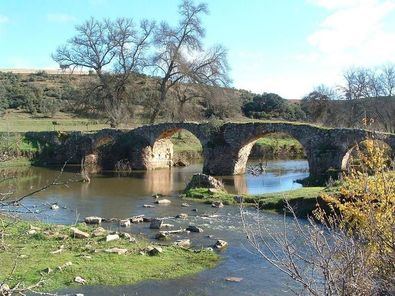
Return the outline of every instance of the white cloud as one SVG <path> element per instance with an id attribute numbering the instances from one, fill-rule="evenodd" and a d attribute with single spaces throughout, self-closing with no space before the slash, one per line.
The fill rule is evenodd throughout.
<path id="1" fill-rule="evenodd" d="M 4 15 L 0 15 L 0 24 L 8 23 L 9 22 L 9 18 L 8 17 Z"/>
<path id="2" fill-rule="evenodd" d="M 64 23 L 72 22 L 76 20 L 77 19 L 73 16 L 65 13 L 51 13 L 47 15 L 47 20 L 51 22 Z"/>
<path id="3" fill-rule="evenodd" d="M 386 0 L 382 1 L 376 0 L 309 0 L 331 12 L 321 23 L 318 29 L 308 37 L 308 42 L 313 48 L 312 54 L 319 54 L 321 60 L 324 60 L 333 65 L 333 63 L 345 66 L 353 64 L 377 64 L 395 59 L 395 30 L 386 26 L 386 19 L 394 14 L 395 10 L 395 0 Z"/>

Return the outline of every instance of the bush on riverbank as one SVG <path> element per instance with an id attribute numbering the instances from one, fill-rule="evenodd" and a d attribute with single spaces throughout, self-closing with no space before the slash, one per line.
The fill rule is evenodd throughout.
<path id="1" fill-rule="evenodd" d="M 171 279 L 199 272 L 207 268 L 213 267 L 218 261 L 218 254 L 208 251 L 195 252 L 172 246 L 162 247 L 164 252 L 156 256 L 140 255 L 149 246 L 149 242 L 142 238 L 133 243 L 126 239 L 122 239 L 110 242 L 106 242 L 99 238 L 75 239 L 71 237 L 70 227 L 58 225 L 35 223 L 31 226 L 28 222 L 22 222 L 1 218 L 2 224 L 1 230 L 2 238 L 0 242 L 0 282 L 8 284 L 11 288 L 18 284 L 20 288 L 27 287 L 42 282 L 35 290 L 44 291 L 51 291 L 62 288 L 79 285 L 73 280 L 78 276 L 86 280 L 89 285 L 128 285 L 144 280 Z M 104 252 L 105 250 L 115 247 L 127 249 L 126 254 L 121 255 Z M 91 233 L 93 228 L 79 224 L 78 228 L 87 232 Z M 73 264 L 65 264 L 69 261 Z M 58 266 L 64 266 L 61 270 Z"/>

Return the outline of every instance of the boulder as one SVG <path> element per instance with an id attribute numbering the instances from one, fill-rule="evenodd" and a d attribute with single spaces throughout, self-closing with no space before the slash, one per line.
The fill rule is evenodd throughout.
<path id="1" fill-rule="evenodd" d="M 152 219 L 150 223 L 150 229 L 159 229 L 161 228 L 163 224 L 163 220 L 159 219 L 155 219 L 157 218 L 153 219 Z"/>
<path id="2" fill-rule="evenodd" d="M 131 223 L 137 224 L 143 222 L 144 222 L 144 218 L 143 215 L 138 215 L 140 216 L 134 216 L 129 219 Z"/>
<path id="3" fill-rule="evenodd" d="M 88 216 L 90 217 L 85 217 L 84 222 L 87 224 L 101 224 L 101 223 L 103 219 L 103 218 L 95 216 Z"/>
<path id="4" fill-rule="evenodd" d="M 131 234 L 125 232 L 121 232 L 119 235 L 120 237 L 126 239 L 130 240 L 132 238 Z"/>
<path id="5" fill-rule="evenodd" d="M 156 234 L 155 239 L 162 241 L 165 241 L 170 239 L 170 236 L 163 232 L 158 232 L 160 233 Z"/>
<path id="6" fill-rule="evenodd" d="M 156 200 L 155 202 L 160 205 L 167 205 L 171 203 L 171 201 L 167 199 L 158 199 L 160 200 Z"/>
<path id="7" fill-rule="evenodd" d="M 187 191 L 194 188 L 211 188 L 216 189 L 223 192 L 225 189 L 223 183 L 215 178 L 211 176 L 204 174 L 196 174 L 192 176 L 192 178 L 186 187 L 184 191 L 186 192 Z"/>
<path id="8" fill-rule="evenodd" d="M 107 249 L 104 251 L 107 253 L 114 253 L 120 255 L 124 254 L 128 251 L 127 249 L 114 247 L 115 248 Z"/>
<path id="9" fill-rule="evenodd" d="M 145 217 L 144 215 L 143 220 L 143 222 L 151 222 L 152 220 L 152 218 L 150 217 Z"/>
<path id="10" fill-rule="evenodd" d="M 226 279 L 225 277 L 225 281 L 232 282 L 240 282 L 244 279 L 240 277 L 227 277 Z"/>
<path id="11" fill-rule="evenodd" d="M 118 234 L 109 234 L 111 235 L 107 235 L 106 238 L 106 242 L 114 241 L 115 240 L 119 240 L 120 238 Z"/>
<path id="12" fill-rule="evenodd" d="M 120 226 L 123 227 L 128 227 L 132 224 L 131 223 L 129 219 L 123 219 L 125 220 L 120 220 L 119 223 Z"/>
<path id="13" fill-rule="evenodd" d="M 217 241 L 213 247 L 213 248 L 221 250 L 222 249 L 226 248 L 228 245 L 228 243 L 226 241 L 222 240 L 217 240 Z"/>
<path id="14" fill-rule="evenodd" d="M 175 218 L 182 219 L 187 219 L 188 217 L 189 216 L 185 213 L 181 213 L 177 215 L 176 214 Z"/>
<path id="15" fill-rule="evenodd" d="M 184 207 L 189 207 L 191 206 L 187 203 L 182 203 L 181 206 Z"/>
<path id="16" fill-rule="evenodd" d="M 96 228 L 92 233 L 93 238 L 94 237 L 99 237 L 108 235 L 107 234 L 107 230 L 102 227 L 100 227 Z"/>
<path id="17" fill-rule="evenodd" d="M 90 236 L 90 234 L 86 232 L 84 232 L 78 229 L 79 228 L 71 227 L 70 229 L 72 232 L 72 237 L 75 238 L 83 239 L 91 237 Z"/>
<path id="18" fill-rule="evenodd" d="M 84 285 L 83 284 L 87 283 L 86 282 L 86 280 L 79 276 L 77 276 L 76 278 L 75 276 L 74 282 Z"/>
<path id="19" fill-rule="evenodd" d="M 190 239 L 181 239 L 174 242 L 175 247 L 176 246 L 178 246 L 184 248 L 189 248 L 191 246 L 191 242 Z"/>
<path id="20" fill-rule="evenodd" d="M 203 229 L 193 225 L 189 225 L 186 229 L 187 231 L 199 233 L 203 232 Z"/>
<path id="21" fill-rule="evenodd" d="M 153 256 L 157 255 L 163 252 L 162 248 L 158 246 L 149 246 L 148 248 L 147 246 L 147 251 L 148 255 Z"/>
<path id="22" fill-rule="evenodd" d="M 220 201 L 216 201 L 212 203 L 212 207 L 217 208 L 223 208 L 224 206 L 222 202 Z"/>

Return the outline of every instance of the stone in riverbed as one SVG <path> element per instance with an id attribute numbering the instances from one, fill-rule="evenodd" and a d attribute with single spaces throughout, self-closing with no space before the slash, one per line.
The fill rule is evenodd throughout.
<path id="1" fill-rule="evenodd" d="M 212 207 L 217 208 L 223 208 L 224 206 L 222 202 L 221 201 L 217 201 L 212 203 Z"/>
<path id="2" fill-rule="evenodd" d="M 106 242 L 114 241 L 115 240 L 119 240 L 120 238 L 118 234 L 109 234 L 111 235 L 107 235 L 106 238 Z"/>
<path id="3" fill-rule="evenodd" d="M 125 220 L 120 220 L 119 223 L 120 226 L 123 227 L 128 227 L 132 224 L 131 223 L 129 219 L 123 219 Z"/>
<path id="4" fill-rule="evenodd" d="M 175 243 L 174 241 L 174 245 L 184 248 L 189 248 L 191 245 L 191 243 L 190 239 L 179 239 L 181 240 L 177 240 Z"/>
<path id="5" fill-rule="evenodd" d="M 224 279 L 227 281 L 230 282 L 240 282 L 244 279 L 240 277 L 228 277 Z"/>
<path id="6" fill-rule="evenodd" d="M 136 224 L 140 223 L 144 221 L 144 215 L 140 215 L 138 216 L 134 216 L 130 218 L 129 217 L 130 222 Z"/>
<path id="7" fill-rule="evenodd" d="M 162 232 L 158 232 L 160 233 L 156 234 L 155 239 L 162 241 L 165 241 L 170 239 L 170 236 Z"/>
<path id="8" fill-rule="evenodd" d="M 189 207 L 191 206 L 187 203 L 182 203 L 181 206 L 184 207 Z"/>
<path id="9" fill-rule="evenodd" d="M 186 229 L 187 231 L 199 233 L 203 232 L 203 229 L 193 225 L 189 225 Z"/>
<path id="10" fill-rule="evenodd" d="M 156 200 L 156 203 L 160 205 L 167 205 L 171 203 L 171 201 L 167 199 L 159 199 L 161 200 Z"/>
<path id="11" fill-rule="evenodd" d="M 152 197 L 156 199 L 161 198 L 159 197 L 164 197 L 164 195 L 159 193 L 155 193 L 157 194 L 153 194 Z"/>
<path id="12" fill-rule="evenodd" d="M 153 205 L 148 204 L 144 204 L 143 207 L 146 208 L 155 208 L 155 206 Z"/>
<path id="13" fill-rule="evenodd" d="M 191 189 L 198 188 L 213 188 L 218 190 L 224 192 L 225 190 L 224 184 L 220 181 L 213 177 L 205 174 L 197 174 L 193 175 L 191 180 L 186 187 L 184 191 L 185 192 Z"/>
<path id="14" fill-rule="evenodd" d="M 152 218 L 150 217 L 145 217 L 144 215 L 143 220 L 143 222 L 151 222 L 152 220 Z"/>
<path id="15" fill-rule="evenodd" d="M 70 229 L 72 232 L 72 237 L 75 238 L 83 239 L 91 237 L 90 236 L 90 234 L 86 232 L 84 232 L 78 229 L 79 228 L 71 227 Z"/>
<path id="16" fill-rule="evenodd" d="M 175 218 L 183 219 L 187 219 L 188 217 L 189 216 L 185 213 L 181 213 L 177 215 L 176 214 Z"/>
<path id="17" fill-rule="evenodd" d="M 56 204 L 52 204 L 50 208 L 52 209 L 50 210 L 58 210 L 60 207 Z"/>
<path id="18" fill-rule="evenodd" d="M 163 220 L 154 218 L 154 219 L 151 220 L 150 225 L 150 229 L 159 229 L 161 228 L 163 224 Z"/>
<path id="19" fill-rule="evenodd" d="M 217 241 L 213 247 L 214 248 L 220 250 L 225 248 L 229 245 L 228 244 L 226 241 L 222 240 L 217 240 Z"/>
<path id="20" fill-rule="evenodd" d="M 89 216 L 84 219 L 84 222 L 87 224 L 101 224 L 101 223 L 103 219 L 103 218 L 95 216 Z"/>

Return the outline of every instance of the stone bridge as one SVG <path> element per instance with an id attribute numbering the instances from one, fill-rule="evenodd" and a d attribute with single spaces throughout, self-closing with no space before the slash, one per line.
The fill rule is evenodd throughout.
<path id="1" fill-rule="evenodd" d="M 326 128 L 307 124 L 284 122 L 253 122 L 249 123 L 227 123 L 217 126 L 207 123 L 165 123 L 142 126 L 132 130 L 103 130 L 96 133 L 84 134 L 79 141 L 67 141 L 61 144 L 64 151 L 77 151 L 76 162 L 82 158 L 87 166 L 113 170 L 121 160 L 132 169 L 150 170 L 172 166 L 173 146 L 169 137 L 181 130 L 187 130 L 196 136 L 202 145 L 204 161 L 203 172 L 212 175 L 231 175 L 244 173 L 246 169 L 246 164 L 252 147 L 258 139 L 270 133 L 285 133 L 299 141 L 303 147 L 308 161 L 311 181 L 316 182 L 326 179 L 330 176 L 337 177 L 341 171 L 345 169 L 349 155 L 353 148 L 368 137 L 384 142 L 390 146 L 393 154 L 395 150 L 395 134 L 381 133 L 358 129 L 332 128 Z"/>
<path id="2" fill-rule="evenodd" d="M 387 143 L 395 152 L 395 134 L 373 132 L 357 129 L 333 128 L 325 128 L 307 124 L 279 122 L 253 122 L 251 123 L 228 123 L 218 126 L 206 123 L 164 123 L 144 126 L 128 131 L 113 131 L 114 137 L 110 141 L 108 133 L 103 131 L 96 134 L 93 143 L 91 154 L 96 155 L 101 143 L 111 143 L 109 150 L 100 152 L 105 154 L 101 156 L 103 166 L 110 168 L 117 161 L 121 159 L 129 159 L 132 169 L 142 169 L 147 170 L 172 166 L 173 150 L 173 145 L 170 140 L 171 136 L 181 130 L 187 130 L 197 137 L 202 145 L 204 161 L 203 172 L 212 175 L 231 175 L 244 173 L 246 169 L 246 164 L 252 147 L 259 138 L 271 133 L 285 133 L 299 141 L 303 147 L 309 164 L 310 178 L 313 182 L 325 179 L 330 176 L 337 177 L 340 172 L 345 169 L 350 153 L 355 146 L 369 137 Z"/>

